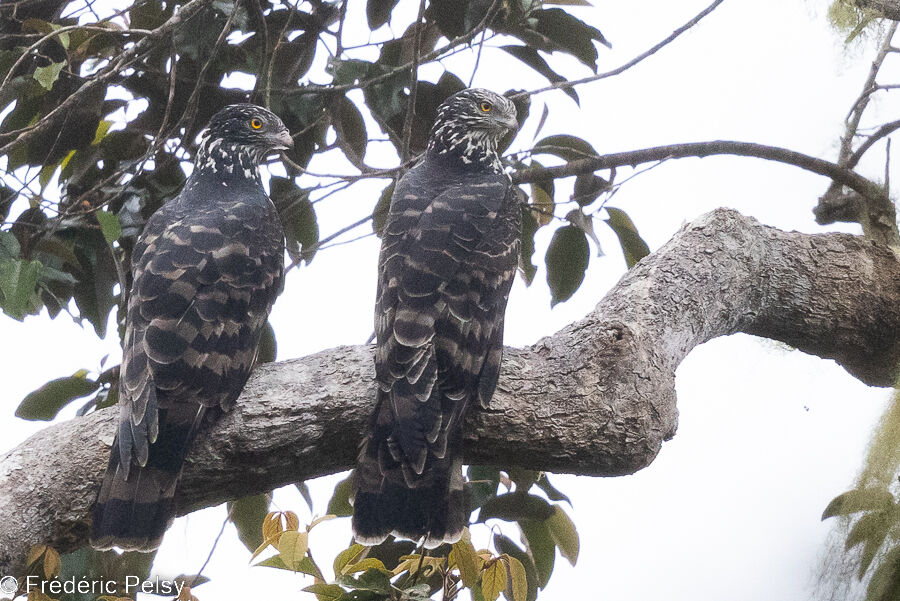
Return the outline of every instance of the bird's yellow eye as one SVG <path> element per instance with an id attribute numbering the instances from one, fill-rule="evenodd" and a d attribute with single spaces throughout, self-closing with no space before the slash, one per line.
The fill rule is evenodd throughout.
<path id="1" fill-rule="evenodd" d="M 261 120 L 257 118 L 252 118 L 249 123 L 251 128 L 255 130 L 257 130 L 261 129 L 262 125 L 262 124 Z"/>
<path id="2" fill-rule="evenodd" d="M 488 113 L 493 109 L 491 108 L 493 108 L 491 103 L 486 101 L 481 103 L 480 108 L 483 112 Z"/>

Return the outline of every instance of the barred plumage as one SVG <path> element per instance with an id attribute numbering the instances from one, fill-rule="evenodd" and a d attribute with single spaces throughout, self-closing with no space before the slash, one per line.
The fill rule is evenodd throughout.
<path id="1" fill-rule="evenodd" d="M 275 299 L 283 285 L 284 236 L 280 220 L 259 179 L 258 163 L 268 152 L 289 147 L 293 143 L 281 120 L 269 111 L 253 105 L 232 105 L 215 114 L 203 135 L 194 170 L 179 196 L 162 207 L 149 219 L 135 247 L 132 260 L 133 282 L 129 299 L 119 391 L 120 426 L 107 471 L 93 510 L 91 544 L 100 549 L 114 547 L 144 551 L 156 549 L 175 514 L 174 491 L 188 450 L 206 413 L 230 410 L 253 368 L 258 342 Z"/>
<path id="2" fill-rule="evenodd" d="M 486 407 L 496 386 L 502 351 L 504 314 L 519 255 L 521 208 L 517 191 L 502 169 L 496 146 L 505 133 L 517 127 L 515 107 L 508 99 L 486 90 L 470 89 L 451 96 L 439 109 L 424 162 L 407 173 L 397 184 L 384 231 L 379 266 L 377 302 L 375 311 L 377 402 L 369 431 L 361 446 L 355 480 L 353 529 L 357 541 L 375 545 L 391 534 L 416 540 L 424 537 L 428 547 L 458 540 L 469 516 L 461 470 L 462 421 L 472 401 Z"/>

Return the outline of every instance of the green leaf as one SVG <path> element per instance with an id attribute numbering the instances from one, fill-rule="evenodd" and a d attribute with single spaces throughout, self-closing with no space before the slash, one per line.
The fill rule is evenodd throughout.
<path id="1" fill-rule="evenodd" d="M 368 569 L 357 578 L 349 575 L 340 576 L 338 580 L 341 584 L 349 588 L 365 591 L 370 591 L 381 594 L 387 595 L 391 595 L 392 591 L 389 573 L 376 569 Z"/>
<path id="2" fill-rule="evenodd" d="M 540 471 L 522 468 L 511 468 L 506 470 L 510 480 L 515 484 L 517 493 L 527 493 L 536 482 L 541 473 Z"/>
<path id="3" fill-rule="evenodd" d="M 253 565 L 258 566 L 270 567 L 289 571 L 293 572 L 298 571 L 287 566 L 283 560 L 280 555 L 275 555 Z"/>
<path id="4" fill-rule="evenodd" d="M 297 85 L 298 80 L 306 74 L 312 65 L 315 55 L 317 36 L 310 32 L 307 32 L 290 41 L 280 41 L 275 51 L 272 66 L 272 74 L 271 81 L 273 86 L 291 87 Z"/>
<path id="5" fill-rule="evenodd" d="M 104 238 L 110 245 L 121 237 L 122 233 L 122 229 L 118 217 L 113 213 L 101 210 L 96 212 L 95 215 L 99 224 Z"/>
<path id="6" fill-rule="evenodd" d="M 350 60 L 340 60 L 330 59 L 325 70 L 333 75 L 333 85 L 344 85 L 357 83 L 368 76 L 370 70 L 378 71 L 381 69 L 373 63 L 366 61 L 354 59 Z"/>
<path id="7" fill-rule="evenodd" d="M 406 601 L 429 601 L 431 598 L 431 586 L 425 583 L 419 583 L 407 588 L 403 589 L 404 597 L 401 597 Z"/>
<path id="8" fill-rule="evenodd" d="M 519 525 L 537 573 L 539 588 L 543 589 L 548 583 L 554 567 L 555 559 L 555 544 L 546 521 L 522 520 Z"/>
<path id="9" fill-rule="evenodd" d="M 521 240 L 519 262 L 519 268 L 526 285 L 530 286 L 533 281 L 537 271 L 537 267 L 533 262 L 533 256 L 535 251 L 534 236 L 539 227 L 538 223 L 532 210 L 528 209 L 524 209 L 522 213 L 522 221 Z"/>
<path id="10" fill-rule="evenodd" d="M 309 199 L 309 194 L 307 190 L 297 187 L 291 179 L 272 176 L 270 186 L 272 201 L 278 209 L 284 227 L 288 253 L 295 262 L 301 262 L 310 263 L 316 253 L 319 237 L 319 230 L 315 210 Z"/>
<path id="11" fill-rule="evenodd" d="M 36 68 L 33 75 L 34 79 L 44 88 L 49 91 L 57 80 L 61 71 L 67 63 L 67 61 L 60 62 L 54 62 L 47 66 Z"/>
<path id="12" fill-rule="evenodd" d="M 554 512 L 553 506 L 541 497 L 517 491 L 517 492 L 501 495 L 487 501 L 481 507 L 477 521 L 482 522 L 494 518 L 510 521 L 516 521 L 524 519 L 545 520 L 551 517 Z"/>
<path id="13" fill-rule="evenodd" d="M 650 254 L 649 247 L 639 234 L 634 224 L 625 212 L 619 209 L 611 207 L 605 207 L 609 217 L 606 222 L 618 237 L 628 268 L 632 267 L 644 257 Z"/>
<path id="14" fill-rule="evenodd" d="M 52 178 L 58 167 L 58 165 L 54 163 L 45 166 L 40 170 L 38 180 L 41 190 L 45 188 Z"/>
<path id="15" fill-rule="evenodd" d="M 364 159 L 368 141 L 368 137 L 363 117 L 359 110 L 348 98 L 343 96 L 338 98 L 332 106 L 332 123 L 335 129 L 338 143 L 351 163 L 358 168 L 364 167 Z"/>
<path id="16" fill-rule="evenodd" d="M 482 466 L 472 465 L 468 467 L 466 474 L 470 500 L 470 507 L 474 509 L 482 506 L 484 502 L 493 497 L 496 496 L 498 487 L 500 483 L 500 470 L 492 466 Z"/>
<path id="17" fill-rule="evenodd" d="M 573 566 L 576 564 L 579 552 L 579 537 L 575 525 L 563 509 L 558 505 L 553 505 L 553 515 L 547 520 L 547 524 L 553 539 L 560 552 Z"/>
<path id="18" fill-rule="evenodd" d="M 0 260 L 11 259 L 17 259 L 20 252 L 20 245 L 16 237 L 11 233 L 7 231 L 0 231 Z"/>
<path id="19" fill-rule="evenodd" d="M 502 557 L 507 566 L 509 574 L 509 586 L 504 591 L 504 595 L 510 601 L 527 601 L 528 595 L 528 582 L 525 568 L 521 561 L 509 555 L 503 555 Z"/>
<path id="20" fill-rule="evenodd" d="M 547 270 L 547 282 L 551 291 L 551 307 L 570 298 L 577 291 L 584 279 L 590 258 L 590 251 L 586 235 L 582 230 L 571 225 L 556 229 L 545 256 L 545 262 Z"/>
<path id="21" fill-rule="evenodd" d="M 895 502 L 893 495 L 888 490 L 873 488 L 865 488 L 848 491 L 834 498 L 825 509 L 822 516 L 822 520 L 840 515 L 848 515 L 861 511 L 880 511 L 887 510 L 894 506 Z"/>
<path id="22" fill-rule="evenodd" d="M 20 418 L 28 420 L 49 421 L 55 418 L 61 409 L 76 399 L 84 397 L 98 390 L 100 386 L 96 381 L 87 378 L 87 370 L 80 370 L 71 376 L 52 380 L 26 396 L 16 410 L 15 415 Z"/>
<path id="23" fill-rule="evenodd" d="M 571 199 L 575 201 L 582 207 L 589 205 L 603 193 L 610 189 L 610 182 L 603 178 L 593 174 L 583 174 L 577 176 L 575 181 L 574 190 Z"/>
<path id="24" fill-rule="evenodd" d="M 308 548 L 308 532 L 304 531 L 302 532 L 289 530 L 282 533 L 278 540 L 276 547 L 283 562 L 288 566 L 296 569 L 296 567 L 305 556 Z"/>
<path id="25" fill-rule="evenodd" d="M 337 601 L 345 592 L 343 588 L 335 584 L 317 583 L 301 589 L 305 592 L 315 593 L 319 601 Z"/>
<path id="26" fill-rule="evenodd" d="M 382 237 L 383 231 L 387 218 L 396 182 L 392 181 L 382 192 L 376 205 L 372 217 L 373 229 L 378 237 Z"/>
<path id="27" fill-rule="evenodd" d="M 116 297 L 113 292 L 118 280 L 116 269 L 110 249 L 101 232 L 95 229 L 83 229 L 75 232 L 75 243 L 73 250 L 79 261 L 78 281 L 73 290 L 73 297 L 80 312 L 80 318 L 89 320 L 99 337 L 105 337 L 109 313 L 117 303 Z"/>
<path id="28" fill-rule="evenodd" d="M 263 543 L 262 524 L 268 512 L 271 499 L 270 494 L 263 493 L 240 498 L 227 504 L 229 519 L 235 526 L 239 539 L 252 552 Z"/>
<path id="29" fill-rule="evenodd" d="M 368 0 L 366 7 L 366 12 L 369 29 L 373 31 L 388 23 L 392 12 L 400 0 Z"/>
<path id="30" fill-rule="evenodd" d="M 547 473 L 542 473 L 536 482 L 536 484 L 547 496 L 551 501 L 566 501 L 571 507 L 572 504 L 568 496 L 567 496 L 554 487 L 550 482 Z"/>
<path id="31" fill-rule="evenodd" d="M 27 314 L 36 314 L 42 306 L 35 289 L 43 270 L 42 264 L 37 261 L 30 261 L 19 259 L 0 259 L 0 306 L 6 314 L 21 322 Z"/>
<path id="32" fill-rule="evenodd" d="M 298 482 L 294 484 L 298 490 L 309 508 L 311 513 L 313 512 L 313 502 L 309 488 L 306 482 Z"/>
<path id="33" fill-rule="evenodd" d="M 259 364 L 274 362 L 277 356 L 277 343 L 273 327 L 270 322 L 267 320 L 260 338 L 257 349 L 256 363 Z"/>
<path id="34" fill-rule="evenodd" d="M 498 560 L 494 560 L 488 563 L 482 574 L 482 579 L 481 590 L 485 601 L 496 601 L 500 594 L 507 586 L 507 572 L 502 562 Z"/>
<path id="35" fill-rule="evenodd" d="M 561 9 L 552 8 L 532 12 L 530 16 L 536 20 L 534 30 L 554 43 L 556 48 L 568 53 L 596 72 L 598 55 L 594 42 L 598 42 L 608 47 L 612 47 L 600 31 Z"/>
<path id="36" fill-rule="evenodd" d="M 893 526 L 892 513 L 879 511 L 864 515 L 855 523 L 848 535 L 845 544 L 845 549 L 848 550 L 860 544 L 864 543 L 858 574 L 860 580 L 872 562 L 887 536 Z"/>
<path id="37" fill-rule="evenodd" d="M 584 232 L 586 236 L 594 242 L 597 248 L 597 256 L 602 257 L 604 255 L 600 241 L 594 230 L 592 217 L 585 214 L 581 208 L 577 208 L 571 210 L 566 216 L 567 221 Z"/>
<path id="38" fill-rule="evenodd" d="M 870 581 L 867 590 L 866 601 L 896 601 L 900 596 L 900 546 L 896 546 L 886 553 L 881 560 Z"/>
<path id="39" fill-rule="evenodd" d="M 369 557 L 361 560 L 361 561 L 346 566 L 342 571 L 343 574 L 351 574 L 360 572 L 364 572 L 370 569 L 374 569 L 386 572 L 388 571 L 382 561 L 376 558 Z"/>
<path id="40" fill-rule="evenodd" d="M 327 508 L 327 514 L 331 514 L 337 516 L 350 516 L 353 512 L 353 508 L 349 501 L 353 488 L 353 476 L 351 472 L 351 475 L 337 483 Z"/>
<path id="41" fill-rule="evenodd" d="M 532 559 L 527 552 L 514 543 L 511 539 L 499 533 L 494 535 L 494 544 L 499 552 L 517 560 L 524 570 L 526 579 L 526 597 L 525 601 L 535 601 L 537 597 L 538 585 L 538 578 L 534 563 Z M 514 601 L 520 601 L 518 598 Z"/>
<path id="42" fill-rule="evenodd" d="M 333 563 L 333 569 L 336 576 L 344 573 L 344 568 L 352 563 L 366 548 L 365 546 L 357 543 L 355 543 L 338 554 Z"/>
<path id="43" fill-rule="evenodd" d="M 552 192 L 548 192 L 546 188 L 537 184 L 531 184 L 531 201 L 530 206 L 533 207 L 530 211 L 537 222 L 538 228 L 548 224 L 552 221 L 555 205 Z"/>
<path id="44" fill-rule="evenodd" d="M 845 542 L 845 549 L 848 550 L 869 539 L 883 541 L 887 533 L 891 526 L 890 513 L 879 511 L 863 515 L 854 525 L 851 529 Z"/>
<path id="45" fill-rule="evenodd" d="M 462 539 L 453 544 L 453 550 L 462 581 L 468 588 L 473 589 L 477 586 L 479 575 L 478 563 L 475 550 L 470 542 Z"/>
<path id="46" fill-rule="evenodd" d="M 101 120 L 98 124 L 93 141 L 91 143 L 92 145 L 96 145 L 100 143 L 106 136 L 113 122 L 108 120 Z"/>
<path id="47" fill-rule="evenodd" d="M 548 64 L 544 58 L 533 48 L 528 46 L 509 45 L 501 47 L 501 49 L 513 56 L 533 69 L 542 75 L 552 83 L 557 83 L 567 81 L 567 79 L 554 71 Z M 581 104 L 574 87 L 560 88 L 566 94 L 572 98 L 577 104 Z"/>
<path id="48" fill-rule="evenodd" d="M 402 563 L 401 558 L 416 553 L 416 544 L 410 541 L 396 540 L 390 535 L 385 541 L 377 545 L 370 547 L 366 550 L 366 556 L 380 559 L 385 566 L 395 567 Z"/>
<path id="49" fill-rule="evenodd" d="M 568 161 L 586 158 L 591 158 L 599 156 L 592 146 L 584 140 L 575 136 L 564 134 L 559 134 L 546 137 L 541 140 L 533 147 L 533 154 L 548 154 L 553 155 Z"/>

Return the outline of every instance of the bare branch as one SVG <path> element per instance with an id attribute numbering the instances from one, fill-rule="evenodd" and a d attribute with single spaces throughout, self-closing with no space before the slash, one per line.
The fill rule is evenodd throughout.
<path id="1" fill-rule="evenodd" d="M 418 72 L 421 50 L 421 43 L 422 31 L 425 26 L 423 22 L 426 4 L 424 0 L 420 0 L 414 34 L 413 55 L 412 64 L 410 68 L 410 89 L 401 137 L 401 146 L 400 159 L 401 163 L 406 163 L 409 158 L 410 141 L 415 113 L 415 108 L 417 96 L 418 78 Z"/>
<path id="2" fill-rule="evenodd" d="M 728 210 L 717 210 L 684 227 L 667 245 L 632 268 L 587 317 L 525 349 L 507 348 L 498 388 L 489 410 L 473 412 L 468 419 L 465 461 L 583 474 L 612 476 L 632 473 L 650 464 L 677 427 L 674 371 L 692 348 L 718 336 L 742 332 L 779 340 L 821 357 L 833 359 L 867 384 L 886 386 L 894 383 L 900 363 L 900 265 L 892 252 L 859 236 L 789 234 Z M 345 470 L 353 465 L 357 443 L 374 401 L 372 347 L 338 347 L 296 360 L 260 366 L 234 410 L 214 423 L 190 455 L 177 496 L 180 514 L 304 479 Z M 106 464 L 118 414 L 114 408 L 48 427 L 0 458 L 0 573 L 21 574 L 25 555 L 31 544 L 50 543 L 62 552 L 85 544 L 87 517 Z"/>
<path id="3" fill-rule="evenodd" d="M 739 141 L 709 141 L 669 145 L 573 160 L 561 166 L 545 168 L 532 167 L 513 173 L 513 180 L 517 183 L 527 183 L 554 178 L 590 173 L 598 170 L 677 158 L 701 158 L 717 155 L 732 155 L 764 159 L 792 165 L 830 178 L 866 196 L 882 194 L 881 189 L 874 183 L 850 170 L 821 159 L 783 148 Z"/>
<path id="4" fill-rule="evenodd" d="M 878 188 L 878 194 L 866 194 L 859 190 L 854 189 L 859 195 L 844 192 L 843 183 L 835 180 L 821 197 L 814 211 L 817 222 L 824 225 L 840 221 L 860 223 L 866 235 L 881 242 L 900 247 L 900 233 L 897 226 L 895 209 L 890 197 L 890 191 L 887 185 Z M 846 119 L 846 128 L 842 137 L 837 163 L 842 168 L 853 169 L 865 153 L 878 141 L 891 133 L 900 126 L 892 123 L 885 124 L 875 132 L 854 152 L 852 148 L 853 141 L 858 134 L 862 118 L 872 96 L 876 91 L 889 89 L 894 86 L 877 85 L 877 77 L 887 57 L 894 49 L 892 41 L 898 28 L 898 22 L 892 22 L 886 33 L 871 66 L 861 93 L 853 104 Z"/>
<path id="5" fill-rule="evenodd" d="M 615 76 L 629 69 L 656 53 L 676 39 L 682 34 L 696 25 L 704 18 L 715 10 L 724 0 L 715 0 L 714 2 L 663 40 L 619 67 L 610 71 L 575 80 L 561 81 L 548 86 L 527 92 L 524 94 L 533 95 L 552 90 L 570 88 L 579 85 Z"/>

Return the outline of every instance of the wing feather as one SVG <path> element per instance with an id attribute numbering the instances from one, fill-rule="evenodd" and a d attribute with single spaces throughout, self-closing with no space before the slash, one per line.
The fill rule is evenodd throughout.
<path id="1" fill-rule="evenodd" d="M 449 438 L 471 400 L 486 401 L 496 384 L 502 341 L 503 314 L 517 263 L 519 238 L 517 209 L 508 205 L 519 200 L 505 175 L 491 175 L 477 190 L 464 181 L 449 187 L 431 199 L 417 195 L 410 183 L 401 181 L 393 200 L 385 231 L 379 265 L 379 286 L 376 310 L 376 371 L 380 390 L 384 391 L 381 423 L 389 424 L 390 434 L 386 442 L 387 453 L 379 454 L 384 473 L 395 469 L 410 486 L 420 483 L 430 455 L 441 460 L 447 452 Z M 480 382 L 483 373 L 493 382 Z"/>

